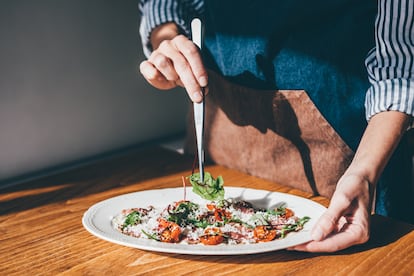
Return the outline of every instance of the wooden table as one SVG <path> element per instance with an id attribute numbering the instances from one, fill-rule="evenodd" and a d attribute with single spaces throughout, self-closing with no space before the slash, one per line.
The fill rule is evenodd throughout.
<path id="1" fill-rule="evenodd" d="M 148 252 L 111 243 L 100 239 L 92 235 L 83 228 L 81 220 L 84 213 L 91 205 L 110 197 L 141 190 L 169 187 L 177 187 L 181 185 L 181 176 L 190 175 L 193 159 L 158 147 L 151 147 L 132 151 L 126 155 L 119 156 L 65 172 L 26 183 L 22 185 L 0 190 L 0 275 L 161 275 L 165 274 L 228 275 L 238 274 L 245 275 L 278 275 L 282 274 L 319 275 L 414 275 L 414 226 L 379 216 L 372 216 L 372 238 L 368 243 L 332 254 L 316 254 L 283 250 L 274 252 L 252 255 L 232 256 L 197 256 Z M 324 205 L 328 205 L 328 199 L 317 197 L 215 165 L 211 165 L 206 168 L 214 175 L 223 175 L 226 186 L 241 186 L 290 193 L 312 199 Z"/>

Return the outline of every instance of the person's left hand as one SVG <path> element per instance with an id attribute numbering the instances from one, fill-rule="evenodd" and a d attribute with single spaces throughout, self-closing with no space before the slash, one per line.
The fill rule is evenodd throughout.
<path id="1" fill-rule="evenodd" d="M 320 218 L 312 230 L 311 235 L 314 240 L 308 243 L 289 248 L 291 250 L 314 252 L 332 252 L 344 249 L 353 245 L 365 243 L 369 239 L 370 229 L 370 211 L 371 207 L 370 192 L 370 184 L 362 175 L 345 173 L 339 181 L 335 192 L 332 197 L 331 202 L 327 210 Z"/>

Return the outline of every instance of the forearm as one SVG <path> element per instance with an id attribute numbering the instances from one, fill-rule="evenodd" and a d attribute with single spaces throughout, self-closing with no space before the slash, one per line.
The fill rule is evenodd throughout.
<path id="1" fill-rule="evenodd" d="M 410 116 L 401 112 L 391 111 L 379 113 L 372 117 L 365 131 L 354 158 L 353 161 L 347 171 L 347 173 L 362 175 L 371 185 L 375 185 L 382 172 L 393 152 L 407 128 L 409 122 Z"/>

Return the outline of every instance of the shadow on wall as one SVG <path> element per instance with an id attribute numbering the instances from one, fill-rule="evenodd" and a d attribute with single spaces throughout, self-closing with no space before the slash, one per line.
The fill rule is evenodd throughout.
<path id="1" fill-rule="evenodd" d="M 150 87 L 137 72 L 137 67 L 143 56 L 138 32 L 139 22 L 137 0 L 54 1 L 4 0 L 0 12 L 0 154 L 0 186 L 49 169 L 70 164 L 104 154 L 184 132 L 185 128 L 185 116 L 188 102 L 184 91 L 160 92 Z"/>

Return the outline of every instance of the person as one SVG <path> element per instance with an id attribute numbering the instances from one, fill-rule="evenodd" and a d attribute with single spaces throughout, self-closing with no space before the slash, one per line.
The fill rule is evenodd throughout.
<path id="1" fill-rule="evenodd" d="M 414 3 L 409 0 L 354 1 L 350 0 L 320 1 L 203 1 L 145 0 L 140 2 L 141 19 L 140 32 L 146 59 L 140 65 L 140 72 L 151 85 L 162 90 L 179 86 L 184 87 L 193 103 L 203 100 L 201 89 L 208 86 L 206 101 L 206 152 L 214 162 L 313 193 L 331 197 L 330 205 L 311 232 L 313 241 L 290 249 L 314 252 L 333 252 L 366 242 L 370 234 L 370 216 L 373 205 L 376 213 L 414 222 L 412 167 L 411 121 L 414 114 Z M 190 22 L 193 17 L 201 17 L 205 27 L 204 43 L 201 52 L 191 41 Z M 191 140 L 187 149 L 191 150 Z"/>

